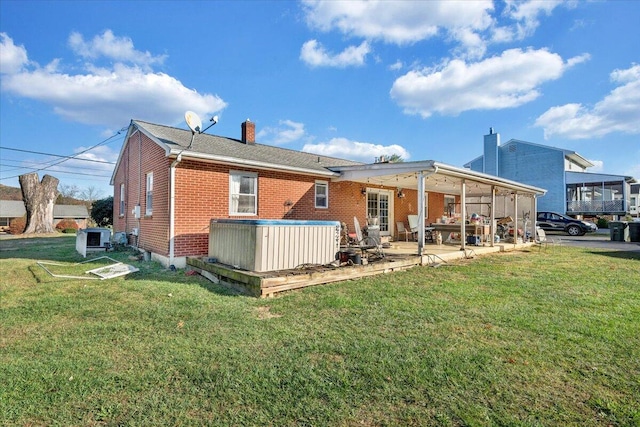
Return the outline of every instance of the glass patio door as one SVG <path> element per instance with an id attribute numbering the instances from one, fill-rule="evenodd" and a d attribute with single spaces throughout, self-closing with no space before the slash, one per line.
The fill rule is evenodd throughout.
<path id="1" fill-rule="evenodd" d="M 369 189 L 367 193 L 367 217 L 377 217 L 379 221 L 380 231 L 380 235 L 390 235 L 390 221 L 392 220 L 390 217 L 390 201 L 392 196 L 391 192 L 387 190 Z"/>

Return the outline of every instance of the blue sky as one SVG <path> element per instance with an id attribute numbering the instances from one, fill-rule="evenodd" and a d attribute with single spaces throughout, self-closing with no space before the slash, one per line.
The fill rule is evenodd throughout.
<path id="1" fill-rule="evenodd" d="M 62 185 L 97 190 L 102 197 L 113 194 L 108 180 L 124 138 L 124 129 L 132 118 L 185 128 L 184 111 L 193 110 L 205 120 L 215 114 L 220 122 L 207 132 L 239 139 L 241 122 L 248 118 L 256 123 L 257 142 L 368 162 L 381 155 L 399 154 L 407 160 L 438 160 L 458 167 L 482 154 L 482 138 L 492 126 L 504 142 L 513 138 L 575 151 L 596 164 L 590 171 L 640 177 L 640 2 L 634 1 L 344 1 L 189 1 L 82 2 L 2 0 L 0 8 L 0 184 L 19 186 L 16 176 L 36 170 L 59 177 Z"/>

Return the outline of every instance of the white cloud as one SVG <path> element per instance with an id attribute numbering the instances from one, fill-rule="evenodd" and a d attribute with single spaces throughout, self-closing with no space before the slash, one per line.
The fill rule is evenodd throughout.
<path id="1" fill-rule="evenodd" d="M 341 53 L 335 54 L 327 52 L 323 46 L 316 40 L 309 40 L 303 44 L 300 55 L 300 59 L 312 67 L 333 67 L 344 68 L 350 66 L 360 66 L 364 65 L 366 56 L 372 51 L 367 41 L 365 41 L 358 46 L 350 46 L 344 49 Z"/>
<path id="2" fill-rule="evenodd" d="M 100 35 L 96 35 L 90 42 L 86 42 L 80 33 L 74 32 L 70 35 L 68 43 L 72 50 L 78 55 L 84 58 L 93 60 L 101 57 L 105 57 L 120 62 L 128 62 L 139 65 L 147 66 L 155 64 L 162 64 L 166 58 L 166 55 L 153 56 L 148 50 L 144 52 L 136 50 L 131 39 L 127 37 L 116 37 L 111 30 L 106 30 Z"/>
<path id="3" fill-rule="evenodd" d="M 454 43 L 452 51 L 458 58 L 479 59 L 485 55 L 488 43 L 502 43 L 520 40 L 532 35 L 539 26 L 541 15 L 550 16 L 558 6 L 575 7 L 578 3 L 574 0 L 505 0 L 505 8 L 501 11 L 496 11 L 492 0 L 463 1 L 365 0 L 335 1 L 331 0 L 303 0 L 303 11 L 307 23 L 310 28 L 326 32 L 337 31 L 347 36 L 399 45 L 410 44 L 434 38 L 443 39 Z"/>
<path id="4" fill-rule="evenodd" d="M 389 68 L 390 70 L 395 71 L 402 69 L 404 65 L 402 61 L 398 60 L 393 64 L 389 66 Z"/>
<path id="5" fill-rule="evenodd" d="M 630 68 L 621 70 L 617 69 L 610 74 L 611 81 L 619 85 L 591 108 L 577 103 L 571 103 L 551 108 L 537 118 L 535 125 L 544 128 L 545 140 L 553 135 L 571 139 L 581 139 L 602 137 L 608 134 L 616 132 L 631 134 L 640 134 L 640 121 L 637 116 L 640 109 L 640 65 L 634 64 Z"/>
<path id="6" fill-rule="evenodd" d="M 533 34 L 539 25 L 539 16 L 542 14 L 550 15 L 555 8 L 561 5 L 565 5 L 568 7 L 574 7 L 577 2 L 572 0 L 568 1 L 564 0 L 546 0 L 542 1 L 538 0 L 518 1 L 508 0 L 505 12 L 506 15 L 517 22 L 515 26 L 514 36 L 518 39 L 522 39 Z"/>
<path id="7" fill-rule="evenodd" d="M 392 98 L 409 114 L 419 114 L 425 118 L 437 113 L 444 115 L 456 115 L 467 110 L 490 110 L 516 107 L 532 101 L 540 96 L 540 87 L 543 83 L 557 79 L 571 66 L 586 59 L 584 55 L 580 60 L 573 58 L 566 62 L 557 54 L 549 52 L 545 49 L 533 50 L 510 49 L 505 51 L 499 56 L 495 56 L 478 62 L 468 63 L 460 59 L 452 60 L 438 67 L 412 71 L 398 78 L 394 83 L 390 92 Z"/>
<path id="8" fill-rule="evenodd" d="M 601 160 L 589 160 L 594 166 L 591 167 L 587 170 L 590 172 L 602 172 L 604 169 L 604 162 Z"/>
<path id="9" fill-rule="evenodd" d="M 408 161 L 410 156 L 409 152 L 402 146 L 395 144 L 385 146 L 378 144 L 363 142 L 353 141 L 346 138 L 333 138 L 327 142 L 315 144 L 305 144 L 302 151 L 328 156 L 336 157 L 369 163 L 373 163 L 376 157 L 383 155 L 389 156 L 396 154 Z"/>
<path id="10" fill-rule="evenodd" d="M 288 120 L 281 120 L 278 127 L 266 127 L 259 131 L 256 136 L 257 140 L 262 143 L 269 143 L 279 145 L 287 144 L 301 139 L 305 134 L 304 124 Z"/>
<path id="11" fill-rule="evenodd" d="M 23 46 L 16 46 L 11 38 L 5 33 L 0 33 L 0 74 L 10 74 L 20 72 L 28 63 L 28 58 L 26 50 Z"/>
<path id="12" fill-rule="evenodd" d="M 424 40 L 438 35 L 441 29 L 454 32 L 466 28 L 476 31 L 486 29 L 492 23 L 488 12 L 494 8 L 491 0 L 467 2 L 397 1 L 338 1 L 308 0 L 303 2 L 307 23 L 312 27 L 324 31 L 338 30 L 345 34 L 368 39 L 376 39 L 400 45 Z"/>
<path id="13" fill-rule="evenodd" d="M 54 112 L 72 121 L 88 124 L 101 125 L 118 129 L 127 125 L 132 118 L 171 124 L 181 123 L 185 110 L 191 110 L 204 116 L 223 109 L 227 104 L 216 95 L 199 93 L 186 87 L 177 79 L 164 73 L 151 71 L 146 68 L 155 62 L 161 62 L 160 58 L 143 52 L 138 59 L 131 57 L 136 51 L 129 39 L 108 36 L 109 30 L 89 44 L 83 42 L 80 35 L 72 35 L 73 43 L 81 54 L 88 58 L 92 55 L 102 55 L 135 63 L 129 66 L 119 61 L 107 67 L 100 67 L 92 63 L 86 63 L 84 72 L 73 74 L 60 71 L 61 61 L 55 58 L 45 68 L 35 64 L 25 67 L 29 63 L 25 48 L 23 56 L 16 54 L 12 39 L 4 36 L 2 40 L 2 53 L 7 46 L 14 51 L 9 57 L 16 58 L 2 75 L 2 89 L 17 96 L 33 99 L 50 105 Z"/>

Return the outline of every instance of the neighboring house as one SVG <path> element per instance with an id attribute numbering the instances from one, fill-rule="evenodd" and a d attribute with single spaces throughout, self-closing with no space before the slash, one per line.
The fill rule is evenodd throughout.
<path id="1" fill-rule="evenodd" d="M 53 223 L 54 227 L 64 219 L 71 219 L 75 221 L 79 228 L 87 228 L 87 221 L 90 217 L 87 210 L 86 206 L 82 205 L 54 205 L 53 214 Z M 8 228 L 12 220 L 16 218 L 20 218 L 26 215 L 26 209 L 23 201 L 9 200 L 0 200 L 0 230 L 4 231 Z"/>
<path id="2" fill-rule="evenodd" d="M 632 177 L 585 172 L 593 164 L 574 151 L 556 148 L 513 139 L 501 145 L 499 135 L 490 129 L 489 135 L 484 136 L 484 154 L 465 164 L 464 168 L 493 175 L 546 189 L 546 195 L 538 200 L 538 210 L 558 212 L 572 216 L 585 216 L 606 215 L 623 216 L 630 211 L 630 185 L 636 181 Z"/>
<path id="3" fill-rule="evenodd" d="M 355 216 L 363 226 L 369 217 L 377 217 L 381 235 L 394 236 L 396 220 L 407 222 L 408 214 L 415 214 L 425 223 L 438 222 L 443 216 L 464 217 L 466 204 L 462 202 L 471 188 L 476 199 L 480 196 L 482 207 L 490 204 L 492 194 L 519 194 L 507 199 L 521 202 L 512 208 L 516 212 L 535 210 L 535 198 L 545 193 L 542 189 L 431 161 L 367 164 L 255 143 L 255 126 L 250 120 L 241 124 L 241 139 L 236 139 L 197 133 L 182 129 L 133 120 L 130 125 L 118 158 L 111 180 L 114 190 L 114 232 L 127 234 L 129 243 L 165 266 L 185 267 L 187 256 L 205 256 L 208 252 L 209 226 L 211 219 L 280 219 L 341 221 L 352 231 Z M 497 215 L 506 203 L 502 203 L 493 213 Z M 424 197 L 417 197 L 419 190 L 424 192 Z"/>
<path id="4" fill-rule="evenodd" d="M 634 183 L 636 184 L 631 184 L 630 189 L 630 206 L 629 213 L 637 218 L 640 218 L 640 183 Z"/>

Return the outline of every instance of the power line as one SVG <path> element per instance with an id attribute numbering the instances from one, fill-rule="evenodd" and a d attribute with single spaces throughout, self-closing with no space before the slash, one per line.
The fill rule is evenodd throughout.
<path id="1" fill-rule="evenodd" d="M 52 170 L 51 172 L 66 174 L 90 176 L 104 178 L 109 178 L 112 176 L 110 175 L 97 175 L 93 173 L 71 172 L 59 170 Z M 26 168 L 15 168 L 11 170 L 24 169 L 28 169 Z M 0 164 L 0 166 L 5 166 L 1 164 Z"/>
<path id="2" fill-rule="evenodd" d="M 41 152 L 14 148 L 6 147 L 1 147 L 0 145 L 0 149 L 22 152 L 33 154 L 46 155 L 62 158 L 69 159 L 73 159 L 83 161 L 94 162 L 99 163 L 110 164 L 114 165 L 116 162 L 111 162 L 99 160 L 80 158 L 73 156 L 67 156 Z"/>
<path id="3" fill-rule="evenodd" d="M 118 132 L 95 145 L 88 148 L 77 153 L 73 156 L 63 156 L 62 155 L 63 159 L 48 166 L 41 168 L 36 169 L 27 173 L 32 173 L 37 172 L 48 169 L 52 167 L 67 161 L 71 159 L 80 160 L 76 157 L 78 156 L 107 143 L 107 142 L 115 137 L 128 128 L 124 127 L 118 131 Z M 0 179 L 1 180 L 9 179 L 18 177 L 21 175 L 12 176 L 1 178 Z"/>
<path id="4" fill-rule="evenodd" d="M 3 166 L 12 168 L 11 170 L 29 169 L 43 165 L 48 165 L 51 161 L 41 162 L 37 162 L 14 159 L 1 158 L 0 160 L 4 161 L 6 163 L 0 165 Z M 96 167 L 88 165 L 86 167 L 80 166 L 73 166 L 73 169 L 92 171 L 96 170 Z M 99 170 L 103 170 L 103 168 L 99 168 Z M 5 169 L 5 173 L 9 170 Z"/>

